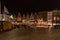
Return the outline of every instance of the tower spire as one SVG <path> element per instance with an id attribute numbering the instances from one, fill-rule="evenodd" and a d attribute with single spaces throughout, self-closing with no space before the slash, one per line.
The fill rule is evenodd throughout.
<path id="1" fill-rule="evenodd" d="M 8 10 L 4 4 L 4 14 L 9 14 Z"/>

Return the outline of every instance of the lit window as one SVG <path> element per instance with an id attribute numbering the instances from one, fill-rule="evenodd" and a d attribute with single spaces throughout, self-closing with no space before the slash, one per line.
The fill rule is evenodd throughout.
<path id="1" fill-rule="evenodd" d="M 54 20 L 56 20 L 56 17 L 54 17 Z"/>
<path id="2" fill-rule="evenodd" d="M 59 17 L 57 17 L 57 20 L 59 20 Z"/>

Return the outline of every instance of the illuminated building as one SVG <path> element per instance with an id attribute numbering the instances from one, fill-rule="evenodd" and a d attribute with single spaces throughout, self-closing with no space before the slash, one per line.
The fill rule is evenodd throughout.
<path id="1" fill-rule="evenodd" d="M 2 16 L 2 21 L 9 21 L 10 20 L 9 15 L 6 14 L 9 14 L 8 9 L 7 10 L 6 6 L 4 6 L 4 10 Z"/>
<path id="2" fill-rule="evenodd" d="M 34 20 L 34 16 L 32 12 L 31 11 L 30 20 Z"/>
<path id="3" fill-rule="evenodd" d="M 22 22 L 25 23 L 26 19 L 25 13 L 24 15 L 23 13 Z"/>
<path id="4" fill-rule="evenodd" d="M 52 22 L 52 12 L 47 12 L 47 20 L 48 22 Z"/>
<path id="5" fill-rule="evenodd" d="M 48 15 L 47 14 L 47 19 L 51 21 L 52 22 L 60 22 L 60 10 L 55 10 L 51 11 L 47 13 Z"/>
<path id="6" fill-rule="evenodd" d="M 0 22 L 2 19 L 2 14 L 0 14 Z"/>
<path id="7" fill-rule="evenodd" d="M 27 12 L 26 16 L 26 20 L 27 20 L 31 19 L 29 17 L 29 13 Z"/>
<path id="8" fill-rule="evenodd" d="M 21 21 L 22 20 L 21 15 L 20 11 L 19 13 L 18 11 L 17 20 L 17 21 Z"/>
<path id="9" fill-rule="evenodd" d="M 22 19 L 25 20 L 26 18 L 25 14 L 24 13 Z"/>

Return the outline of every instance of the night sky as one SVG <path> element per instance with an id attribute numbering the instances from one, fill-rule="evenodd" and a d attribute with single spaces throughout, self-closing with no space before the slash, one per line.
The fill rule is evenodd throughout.
<path id="1" fill-rule="evenodd" d="M 1 1 L 0 3 L 0 14 L 1 12 Z"/>
<path id="2" fill-rule="evenodd" d="M 5 1 L 1 1 L 5 4 L 3 5 L 7 5 L 5 6 L 9 9 L 10 13 L 12 11 L 17 12 L 21 11 L 22 12 L 32 12 L 30 11 L 35 12 L 40 11 L 44 11 L 48 10 L 46 11 L 52 10 L 58 8 L 56 9 L 60 9 L 60 1 L 58 0 L 3 0 Z"/>

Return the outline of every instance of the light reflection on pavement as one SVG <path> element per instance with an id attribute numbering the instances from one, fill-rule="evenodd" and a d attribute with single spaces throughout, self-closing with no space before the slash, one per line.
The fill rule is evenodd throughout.
<path id="1" fill-rule="evenodd" d="M 2 32 L 0 32 L 0 40 L 58 40 L 56 39 L 60 40 L 59 36 L 60 38 L 60 29 L 53 29 L 53 30 L 49 32 L 48 29 L 42 28 L 38 28 L 36 31 L 36 32 L 32 30 L 28 29 L 30 30 L 21 28 L 17 28 L 10 31 Z"/>

